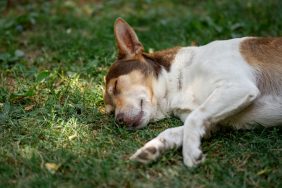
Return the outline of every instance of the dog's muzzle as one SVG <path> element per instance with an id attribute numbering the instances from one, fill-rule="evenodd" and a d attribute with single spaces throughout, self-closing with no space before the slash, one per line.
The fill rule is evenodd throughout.
<path id="1" fill-rule="evenodd" d="M 143 115 L 144 115 L 143 111 L 140 111 L 136 116 L 132 117 L 127 116 L 123 113 L 121 113 L 117 114 L 115 119 L 118 124 L 125 124 L 129 129 L 133 128 L 133 129 L 138 127 L 141 124 Z"/>

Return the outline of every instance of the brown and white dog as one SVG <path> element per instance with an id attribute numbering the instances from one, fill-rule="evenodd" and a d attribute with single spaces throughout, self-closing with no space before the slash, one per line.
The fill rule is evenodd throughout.
<path id="1" fill-rule="evenodd" d="M 147 143 L 133 155 L 129 158 L 144 163 L 148 163 L 158 158 L 165 150 L 182 147 L 184 164 L 190 167 L 195 165 L 204 160 L 200 146 L 202 137 L 207 135 L 218 126 L 227 125 L 237 128 L 253 128 L 257 123 L 267 127 L 282 124 L 282 38 L 260 38 L 248 37 L 212 42 L 206 45 L 198 47 L 178 47 L 152 53 L 146 53 L 134 30 L 123 19 L 117 18 L 114 27 L 114 32 L 119 52 L 117 60 L 110 68 L 106 78 L 106 86 L 104 96 L 107 112 L 115 111 L 115 117 L 118 122 L 122 122 L 132 129 L 137 129 L 146 126 L 149 122 L 158 120 L 173 114 L 179 117 L 183 122 L 183 126 L 170 128 L 162 132 L 155 138 Z"/>

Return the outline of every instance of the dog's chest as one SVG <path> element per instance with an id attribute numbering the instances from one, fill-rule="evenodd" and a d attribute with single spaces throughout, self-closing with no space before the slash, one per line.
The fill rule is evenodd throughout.
<path id="1" fill-rule="evenodd" d="M 181 60 L 177 59 L 177 61 L 172 65 L 170 73 L 168 75 L 168 91 L 167 97 L 170 111 L 175 115 L 179 117 L 184 120 L 190 112 L 196 109 L 206 98 L 213 89 L 211 85 L 207 84 L 207 80 L 211 80 L 208 75 L 203 72 L 199 71 L 200 67 L 197 66 L 200 64 L 191 65 L 192 60 L 194 55 L 186 51 L 185 57 Z"/>
<path id="2" fill-rule="evenodd" d="M 182 79 L 182 86 L 180 89 L 179 87 L 175 85 L 171 86 L 171 91 L 168 97 L 169 101 L 169 107 L 173 114 L 179 117 L 180 119 L 185 120 L 188 114 L 192 111 L 196 109 L 199 105 L 203 103 L 209 92 L 209 87 L 211 86 L 205 86 L 204 80 L 199 77 L 192 80 L 187 79 L 185 76 Z M 185 71 L 182 72 L 185 73 Z"/>

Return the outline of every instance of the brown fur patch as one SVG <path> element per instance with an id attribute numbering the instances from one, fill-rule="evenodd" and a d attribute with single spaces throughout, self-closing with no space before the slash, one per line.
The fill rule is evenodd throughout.
<path id="1" fill-rule="evenodd" d="M 141 62 L 141 60 L 137 59 L 134 59 L 130 60 L 119 60 L 114 63 L 110 68 L 108 73 L 106 77 L 106 83 L 107 83 L 112 79 L 116 78 L 122 75 L 128 74 L 133 71 L 135 70 L 139 70 L 140 71 L 146 76 L 152 72 L 153 72 L 153 70 L 149 68 L 151 67 L 145 62 Z"/>
<path id="2" fill-rule="evenodd" d="M 109 71 L 106 77 L 106 83 L 107 83 L 112 79 L 122 75 L 127 74 L 135 70 L 139 70 L 140 71 L 146 76 L 147 76 L 152 73 L 153 73 L 153 75 L 157 77 L 158 76 L 160 72 L 162 67 L 164 67 L 168 72 L 170 69 L 170 67 L 173 60 L 180 47 L 174 47 L 176 48 L 172 48 L 152 53 L 143 53 L 143 55 L 135 56 L 134 58 L 130 59 L 122 60 L 124 59 L 119 59 L 111 66 Z"/>
<path id="3" fill-rule="evenodd" d="M 151 146 L 152 147 L 148 147 L 146 150 L 152 154 L 154 154 L 158 151 L 157 150 L 156 148 Z"/>
<path id="4" fill-rule="evenodd" d="M 144 56 L 156 62 L 162 66 L 168 71 L 170 70 L 170 68 L 171 64 L 175 57 L 175 56 L 181 47 L 173 47 L 175 48 L 171 48 L 159 51 L 152 53 L 144 53 Z"/>
<path id="5" fill-rule="evenodd" d="M 240 51 L 243 56 L 248 63 L 257 70 L 257 85 L 259 89 L 262 94 L 271 94 L 282 95 L 282 38 L 251 38 L 243 41 L 240 46 Z"/>
<path id="6" fill-rule="evenodd" d="M 148 154 L 145 152 L 143 152 L 139 154 L 138 157 L 139 158 L 143 160 L 147 160 L 148 158 Z"/>

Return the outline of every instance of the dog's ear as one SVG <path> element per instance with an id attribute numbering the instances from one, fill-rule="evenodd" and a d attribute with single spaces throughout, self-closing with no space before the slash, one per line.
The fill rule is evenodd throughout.
<path id="1" fill-rule="evenodd" d="M 114 31 L 118 49 L 119 51 L 119 56 L 118 56 L 120 59 L 125 58 L 132 57 L 139 54 L 143 54 L 142 53 L 144 49 L 143 46 L 139 40 L 135 32 L 131 26 L 121 18 L 117 18 L 117 19 L 114 26 Z"/>

